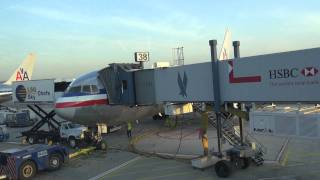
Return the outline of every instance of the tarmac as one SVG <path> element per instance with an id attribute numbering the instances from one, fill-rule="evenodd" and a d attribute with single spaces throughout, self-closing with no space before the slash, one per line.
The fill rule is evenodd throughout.
<path id="1" fill-rule="evenodd" d="M 105 174 L 102 179 L 141 179 L 145 180 L 154 179 L 197 179 L 201 180 L 212 179 L 220 179 L 214 172 L 212 167 L 202 171 L 191 167 L 190 159 L 201 156 L 203 152 L 197 129 L 200 127 L 196 115 L 193 119 L 187 118 L 183 121 L 175 128 L 168 128 L 163 126 L 163 122 L 159 121 L 147 120 L 142 123 L 134 125 L 133 134 L 134 138 L 131 141 L 136 151 L 140 154 L 140 158 L 136 159 L 120 168 Z M 259 135 L 253 133 L 253 137 L 267 148 L 267 152 L 264 156 L 265 164 L 258 167 L 253 165 L 248 169 L 234 171 L 232 175 L 226 179 L 244 179 L 267 180 L 316 179 L 320 179 L 320 140 L 315 139 L 295 138 Z M 109 143 L 116 144 L 113 148 L 130 150 L 129 140 L 126 137 L 125 132 L 117 132 L 107 137 Z M 210 148 L 214 147 L 215 151 L 217 142 L 216 130 L 210 126 L 208 133 Z M 222 149 L 226 149 L 231 146 L 225 143 Z M 246 130 L 248 130 L 248 123 L 245 123 Z"/>
<path id="2" fill-rule="evenodd" d="M 196 158 L 203 155 L 203 150 L 200 137 L 199 139 L 199 128 L 200 116 L 196 115 L 188 115 L 185 119 L 181 119 L 177 128 L 165 128 L 159 125 L 160 128 L 152 130 L 153 131 L 143 132 L 138 130 L 137 132 L 133 132 L 137 138 L 133 140 L 134 146 L 137 151 L 144 153 L 167 156 L 176 158 L 180 158 L 189 159 Z M 278 163 L 282 156 L 283 152 L 282 150 L 287 146 L 287 142 L 288 138 L 284 137 L 269 136 L 253 134 L 250 134 L 256 141 L 262 144 L 266 147 L 267 151 L 264 155 L 264 158 L 267 163 Z M 214 151 L 218 151 L 217 144 L 218 144 L 217 137 L 217 130 L 212 126 L 208 128 L 209 150 Z M 222 150 L 228 149 L 232 147 L 228 142 L 224 142 L 222 146 Z M 248 122 L 244 122 L 245 129 L 248 130 Z M 138 126 L 145 126 L 145 124 L 141 125 L 136 125 L 138 129 L 146 129 Z"/>
<path id="3" fill-rule="evenodd" d="M 72 159 L 59 170 L 54 172 L 44 171 L 39 172 L 34 179 L 48 180 L 55 179 L 75 179 L 82 180 L 86 179 L 95 180 L 99 179 L 116 180 L 165 180 L 169 179 L 182 180 L 204 180 L 219 179 L 215 173 L 213 167 L 202 170 L 191 168 L 190 159 L 203 155 L 201 141 L 198 136 L 198 129 L 200 126 L 200 115 L 192 114 L 180 119 L 177 128 L 171 128 L 165 127 L 163 121 L 157 121 L 150 119 L 143 120 L 138 123 L 133 125 L 133 136 L 130 140 L 126 135 L 125 129 L 109 134 L 104 138 L 107 140 L 109 149 L 107 154 L 97 151 L 93 152 L 88 155 L 83 155 Z M 265 165 L 257 167 L 253 165 L 245 170 L 239 170 L 233 171 L 232 175 L 226 179 L 249 179 L 260 180 L 283 179 L 320 179 L 320 140 L 314 139 L 304 139 L 257 135 L 253 135 L 256 139 L 267 147 L 267 152 L 264 157 L 266 161 Z M 0 150 L 22 146 L 20 138 L 15 138 L 22 131 L 31 127 L 24 128 L 9 128 L 10 136 L 10 142 L 0 143 Z M 210 149 L 217 150 L 216 146 L 217 142 L 216 130 L 211 126 L 208 132 Z M 223 149 L 229 148 L 228 143 L 224 143 Z M 248 124 L 244 125 L 248 130 Z"/>

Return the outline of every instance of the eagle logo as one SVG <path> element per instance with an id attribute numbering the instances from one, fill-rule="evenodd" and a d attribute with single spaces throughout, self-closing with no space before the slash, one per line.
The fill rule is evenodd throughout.
<path id="1" fill-rule="evenodd" d="M 177 78 L 179 89 L 180 87 L 180 91 L 179 95 L 181 95 L 183 97 L 187 97 L 187 91 L 186 93 L 187 85 L 188 81 L 186 73 L 184 71 L 183 78 L 182 80 L 180 73 L 178 73 L 178 78 Z"/>

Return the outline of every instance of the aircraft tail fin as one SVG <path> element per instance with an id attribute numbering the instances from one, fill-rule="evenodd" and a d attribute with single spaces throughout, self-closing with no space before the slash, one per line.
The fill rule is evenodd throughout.
<path id="1" fill-rule="evenodd" d="M 223 43 L 221 49 L 219 57 L 219 60 L 224 60 L 231 59 L 231 54 L 232 42 L 231 31 L 230 33 L 229 29 L 226 29 Z"/>
<path id="2" fill-rule="evenodd" d="M 4 84 L 9 85 L 11 85 L 13 81 L 18 81 L 31 80 L 33 72 L 34 65 L 36 60 L 36 55 L 32 53 L 30 53 L 22 63 L 14 72 L 11 76 Z"/>

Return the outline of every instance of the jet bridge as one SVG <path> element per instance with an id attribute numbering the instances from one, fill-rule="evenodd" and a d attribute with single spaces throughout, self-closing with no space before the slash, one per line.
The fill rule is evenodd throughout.
<path id="1" fill-rule="evenodd" d="M 110 64 L 109 67 L 103 69 L 98 72 L 99 76 L 98 77 L 106 89 L 107 91 L 108 100 L 110 104 L 121 104 L 132 105 L 136 104 L 135 91 L 135 85 L 134 72 L 140 69 L 141 69 L 141 65 L 137 64 L 119 64 L 113 63 L 115 64 Z"/>
<path id="2" fill-rule="evenodd" d="M 211 62 L 206 62 L 174 67 L 158 69 L 142 69 L 137 65 L 112 64 L 99 72 L 99 77 L 108 90 L 108 95 L 109 103 L 115 105 L 119 104 L 132 106 L 137 105 L 148 105 L 159 104 L 167 102 L 175 103 L 198 102 L 213 102 L 217 118 L 216 127 L 221 138 L 220 110 L 222 104 L 230 102 L 261 103 L 273 102 L 280 103 L 292 103 L 296 102 L 311 103 L 316 103 L 320 102 L 320 65 L 319 61 L 320 57 L 320 48 L 316 48 L 270 54 L 248 57 L 231 59 L 222 61 L 217 61 L 216 41 L 209 41 L 211 49 Z M 234 41 L 235 53 L 235 57 L 239 57 L 239 41 Z M 241 132 L 241 143 L 243 137 Z M 240 125 L 240 133 L 242 129 Z"/>
<path id="3" fill-rule="evenodd" d="M 108 98 L 111 104 L 145 105 L 166 102 L 213 102 L 218 98 L 214 96 L 214 91 L 220 91 L 220 95 L 221 105 L 224 102 L 304 102 L 311 103 L 320 102 L 320 48 L 309 49 L 279 53 L 247 57 L 214 62 L 218 70 L 218 77 L 219 84 L 214 88 L 212 62 L 206 62 L 174 67 L 159 69 L 141 69 L 131 66 L 131 69 L 125 69 L 122 65 L 114 64 L 100 71 L 100 78 L 106 86 L 108 91 Z"/>
<path id="4" fill-rule="evenodd" d="M 247 142 L 243 140 L 242 120 L 239 117 L 240 131 L 240 140 L 234 141 L 235 137 L 231 136 L 229 130 L 221 126 L 221 105 L 228 102 L 277 102 L 281 103 L 288 102 L 296 102 L 315 103 L 320 102 L 320 71 L 320 48 L 309 49 L 263 55 L 249 57 L 239 58 L 239 42 L 234 42 L 235 52 L 236 58 L 222 61 L 217 61 L 216 41 L 210 39 L 209 43 L 211 48 L 211 61 L 207 62 L 160 69 L 141 69 L 134 67 L 138 65 L 123 66 L 122 64 L 113 64 L 99 72 L 99 78 L 105 86 L 108 91 L 108 95 L 109 103 L 115 105 L 119 104 L 132 106 L 135 105 L 149 105 L 167 102 L 185 103 L 186 102 L 214 102 L 214 111 L 216 112 L 214 125 L 217 129 L 218 143 L 218 151 L 215 157 L 208 156 L 203 159 L 193 161 L 192 164 L 196 167 L 208 166 L 215 163 L 215 169 L 219 177 L 227 177 L 230 173 L 229 165 L 232 164 L 237 167 L 244 168 L 248 167 L 249 159 L 252 159 L 257 165 L 261 165 L 263 161 L 262 155 L 264 152 L 263 145 L 257 150 L 253 150 L 249 149 L 251 142 Z M 221 137 L 228 137 L 235 147 L 226 151 L 226 155 L 223 155 L 221 149 Z M 229 162 L 224 161 L 226 157 Z M 201 162 L 200 165 L 196 162 Z"/>

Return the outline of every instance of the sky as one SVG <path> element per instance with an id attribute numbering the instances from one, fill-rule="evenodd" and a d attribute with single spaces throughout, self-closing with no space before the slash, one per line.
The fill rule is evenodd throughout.
<path id="1" fill-rule="evenodd" d="M 154 61 L 172 61 L 172 48 L 184 46 L 185 64 L 209 61 L 210 56 L 208 40 L 217 38 L 220 49 L 226 27 L 232 32 L 232 38 L 241 42 L 240 51 L 241 57 L 278 52 L 318 47 L 320 46 L 320 1 L 316 0 L 303 1 L 299 0 L 270 0 L 266 1 L 248 0 L 230 0 L 226 1 L 218 0 L 199 0 L 195 1 L 177 0 L 123 0 L 117 1 L 102 0 L 0 0 L 0 80 L 6 80 L 19 65 L 29 52 L 34 52 L 38 58 L 34 71 L 34 79 L 51 78 L 73 78 L 87 72 L 100 69 L 113 62 L 134 62 L 134 51 L 150 51 L 150 61 L 145 65 L 149 68 Z"/>

